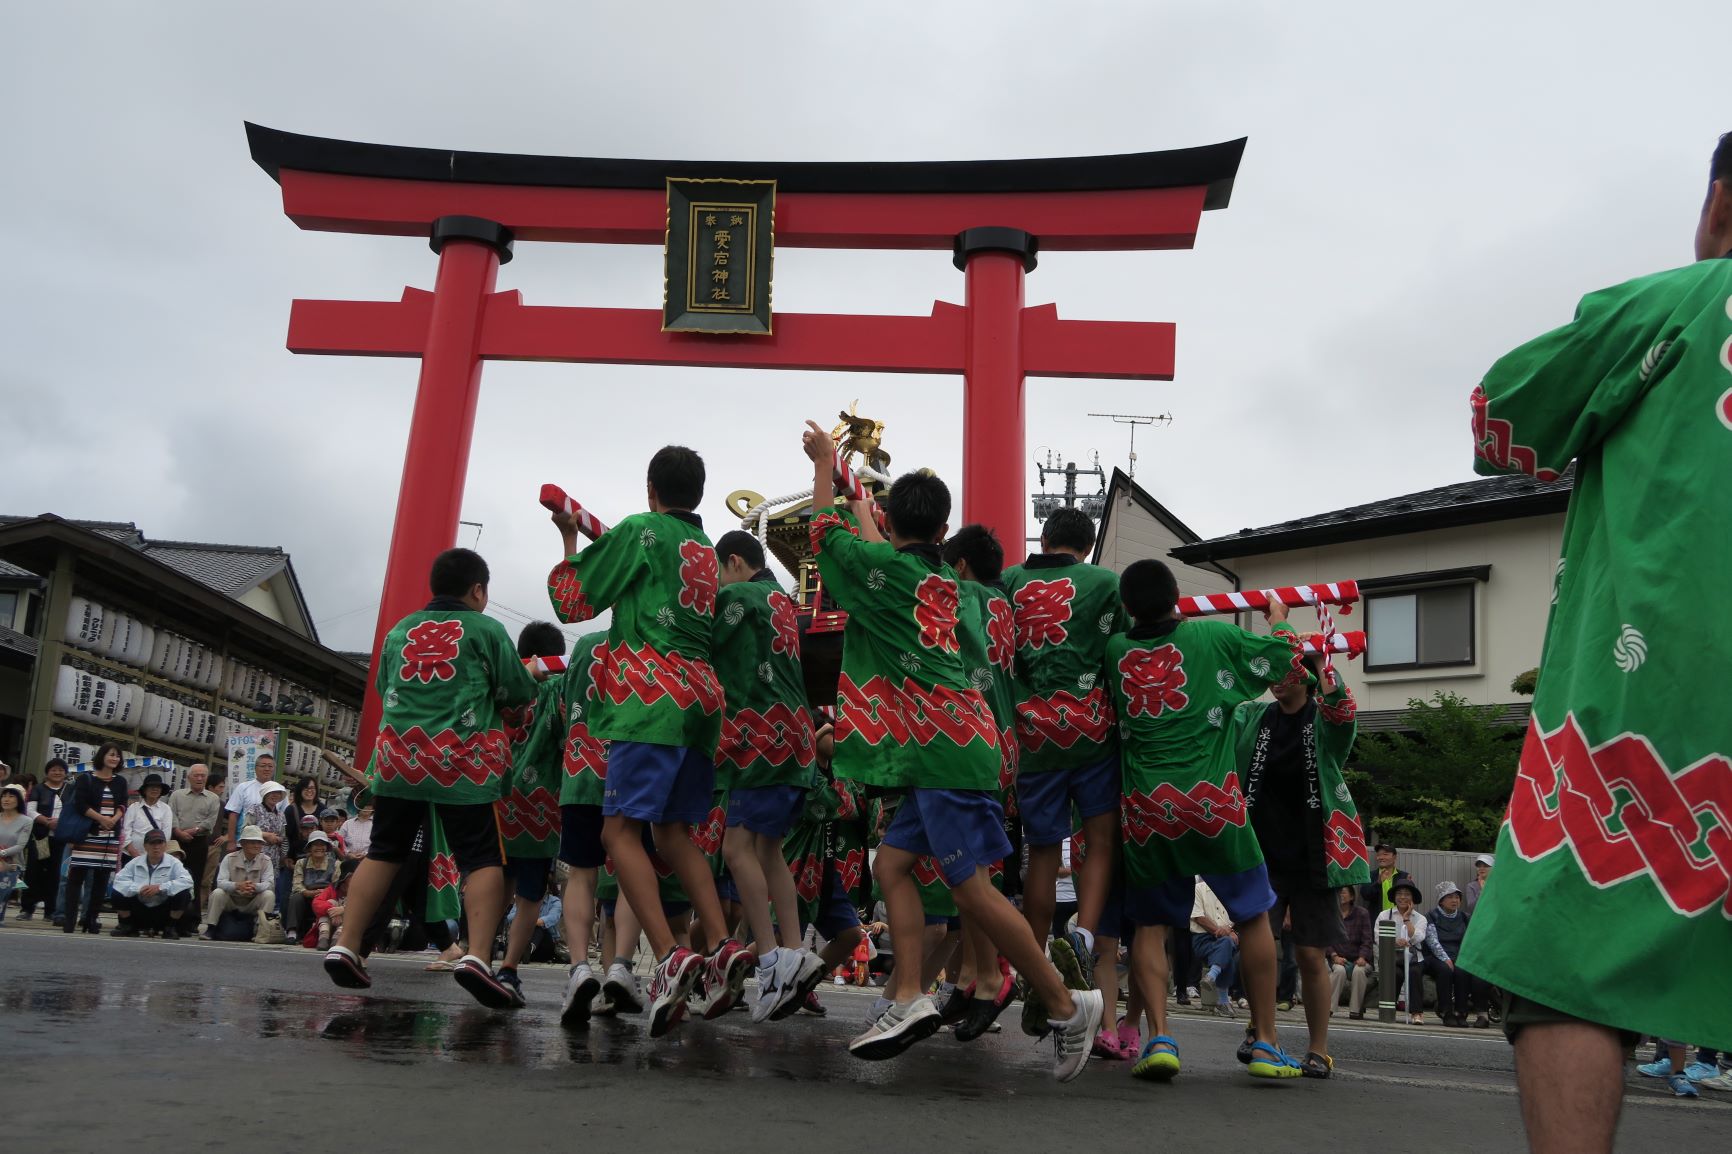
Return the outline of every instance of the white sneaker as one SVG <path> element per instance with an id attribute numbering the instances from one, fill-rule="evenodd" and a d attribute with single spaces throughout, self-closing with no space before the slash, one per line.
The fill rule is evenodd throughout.
<path id="1" fill-rule="evenodd" d="M 898 1055 L 916 1042 L 935 1033 L 940 1026 L 940 1014 L 930 997 L 922 996 L 907 1005 L 892 1003 L 870 1023 L 866 1031 L 850 1041 L 849 1050 L 856 1057 L 868 1060 L 888 1059 Z M 1100 1018 L 1097 1008 L 1096 1021 Z"/>
<path id="2" fill-rule="evenodd" d="M 577 1026 L 585 1024 L 591 1016 L 593 1004 L 602 986 L 587 963 L 581 963 L 570 968 L 561 1011 L 561 1024 L 568 1026 Z"/>
<path id="3" fill-rule="evenodd" d="M 630 1014 L 640 1013 L 643 1008 L 643 996 L 636 975 L 623 964 L 613 963 L 608 969 L 606 978 L 602 985 L 602 995 L 612 1006 L 615 1012 Z"/>
<path id="4" fill-rule="evenodd" d="M 751 1019 L 755 1024 L 768 1020 L 786 1005 L 796 992 L 803 951 L 782 948 L 777 951 L 777 961 L 770 967 L 759 966 L 757 970 L 757 991 L 751 1006 Z"/>
<path id="5" fill-rule="evenodd" d="M 1051 1020 L 1055 1052 L 1054 1076 L 1059 1082 L 1067 1082 L 1079 1075 L 1088 1059 L 1093 1040 L 1099 1030 L 1104 1011 L 1104 1003 L 1098 990 L 1072 991 L 1072 1000 L 1076 1011 L 1068 1020 Z"/>

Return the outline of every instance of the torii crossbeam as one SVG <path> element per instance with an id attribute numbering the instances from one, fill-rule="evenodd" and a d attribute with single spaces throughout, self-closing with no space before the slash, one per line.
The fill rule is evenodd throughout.
<path id="1" fill-rule="evenodd" d="M 964 384 L 962 517 L 996 529 L 1011 562 L 1021 557 L 1025 520 L 1025 377 L 1030 376 L 1171 380 L 1176 336 L 1171 323 L 1062 320 L 1055 306 L 1024 307 L 1024 280 L 1039 252 L 1190 248 L 1204 210 L 1227 206 L 1245 140 L 1167 152 L 1040 160 L 890 163 L 744 163 L 646 161 L 479 153 L 374 145 L 298 135 L 247 124 L 252 158 L 280 184 L 285 213 L 304 229 L 426 237 L 440 257 L 433 292 L 408 288 L 396 302 L 296 300 L 291 309 L 288 348 L 301 353 L 419 357 L 422 363 L 372 657 L 392 624 L 425 601 L 425 574 L 433 556 L 455 543 L 483 361 L 512 360 L 962 374 Z M 776 313 L 773 336 L 662 333 L 661 309 L 527 306 L 518 292 L 495 292 L 497 272 L 516 240 L 663 245 L 667 228 L 666 181 L 670 178 L 777 180 L 774 233 L 777 246 L 950 251 L 965 280 L 965 304 L 936 303 L 928 317 Z M 356 757 L 364 765 L 380 707 L 369 687 Z"/>

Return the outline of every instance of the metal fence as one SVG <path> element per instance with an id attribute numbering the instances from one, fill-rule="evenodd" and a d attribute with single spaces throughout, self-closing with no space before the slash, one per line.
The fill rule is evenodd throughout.
<path id="1" fill-rule="evenodd" d="M 1477 854 L 1472 852 L 1446 851 L 1398 848 L 1397 867 L 1410 873 L 1424 895 L 1420 908 L 1422 912 L 1435 906 L 1435 887 L 1445 880 L 1454 882 L 1465 891 L 1467 884 L 1475 878 L 1473 861 Z"/>

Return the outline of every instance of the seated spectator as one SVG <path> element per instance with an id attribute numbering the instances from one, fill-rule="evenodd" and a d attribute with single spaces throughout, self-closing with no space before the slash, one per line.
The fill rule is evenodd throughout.
<path id="1" fill-rule="evenodd" d="M 302 946 L 323 950 L 328 948 L 336 933 L 341 927 L 349 882 L 354 872 L 353 868 L 339 865 L 333 882 L 312 900 L 311 909 L 316 925 L 308 930 L 302 941 Z"/>
<path id="2" fill-rule="evenodd" d="M 1438 903 L 1427 920 L 1427 954 L 1424 967 L 1436 983 L 1438 1016 L 1446 1027 L 1465 1027 L 1467 1013 L 1476 1013 L 1475 1028 L 1488 1028 L 1490 1024 L 1486 1011 L 1487 985 L 1456 965 L 1470 919 L 1463 907 L 1463 893 L 1453 881 L 1444 881 L 1438 887 Z"/>
<path id="3" fill-rule="evenodd" d="M 1332 995 L 1329 1013 L 1332 1017 L 1340 1004 L 1343 985 L 1350 988 L 1349 1019 L 1361 1021 L 1369 981 L 1374 971 L 1375 943 L 1370 916 L 1367 910 L 1358 904 L 1355 887 L 1343 886 L 1339 893 L 1341 918 L 1345 933 L 1344 940 L 1329 949 Z"/>
<path id="4" fill-rule="evenodd" d="M 555 888 L 550 887 L 541 901 L 534 930 L 525 954 L 525 960 L 531 962 L 552 962 L 557 960 L 557 953 L 561 943 L 561 931 L 563 912 L 562 902 Z M 516 904 L 512 903 L 506 914 L 505 927 L 509 929 L 516 915 Z"/>
<path id="5" fill-rule="evenodd" d="M 169 852 L 169 843 L 163 831 L 152 829 L 143 836 L 143 853 L 130 859 L 116 874 L 113 883 L 118 924 L 111 934 L 117 937 L 136 937 L 141 933 L 160 934 L 167 939 L 179 939 L 182 920 L 191 905 L 194 882 L 190 872 L 178 857 Z"/>
<path id="6" fill-rule="evenodd" d="M 160 775 L 152 773 L 146 776 L 139 788 L 137 800 L 127 808 L 123 824 L 122 857 L 128 858 L 143 854 L 145 834 L 153 831 L 163 833 L 166 840 L 173 823 L 172 809 L 165 795 L 165 785 Z"/>
<path id="7" fill-rule="evenodd" d="M 1195 901 L 1191 923 L 1193 950 L 1203 968 L 1198 987 L 1201 1005 L 1226 1018 L 1235 1016 L 1229 994 L 1237 973 L 1239 939 L 1226 908 L 1200 878 L 1195 885 Z"/>
<path id="8" fill-rule="evenodd" d="M 340 860 L 346 860 L 348 856 L 345 840 L 342 835 L 341 828 L 346 820 L 343 811 L 333 808 L 328 808 L 319 815 L 319 827 L 328 839 L 334 856 Z"/>
<path id="9" fill-rule="evenodd" d="M 0 923 L 4 922 L 7 906 L 22 877 L 27 861 L 35 823 L 25 812 L 27 793 L 20 784 L 12 783 L 0 788 Z"/>
<path id="10" fill-rule="evenodd" d="M 356 816 L 344 821 L 340 830 L 345 848 L 343 857 L 346 861 L 359 862 L 367 856 L 373 825 L 373 807 L 371 797 L 362 792 L 358 795 L 359 809 Z"/>
<path id="11" fill-rule="evenodd" d="M 333 884 L 340 866 L 329 838 L 323 831 L 315 830 L 308 837 L 305 856 L 293 865 L 290 905 L 285 916 L 285 932 L 291 940 L 316 930 L 316 920 L 313 910 L 314 899 Z"/>
<path id="12" fill-rule="evenodd" d="M 1405 1010 L 1410 1024 L 1422 1025 L 1424 1002 L 1424 956 L 1427 951 L 1427 919 L 1415 909 L 1422 896 L 1417 885 L 1410 880 L 1402 880 L 1390 885 L 1389 895 L 1394 904 L 1393 908 L 1380 912 L 1375 925 L 1390 923 L 1396 926 L 1397 972 L 1389 977 L 1396 984 L 1398 1007 Z"/>
<path id="13" fill-rule="evenodd" d="M 264 852 L 266 844 L 263 832 L 256 826 L 249 825 L 241 829 L 239 836 L 241 848 L 226 855 L 218 869 L 207 913 L 207 926 L 203 936 L 207 940 L 216 940 L 216 929 L 223 913 L 231 911 L 250 916 L 275 914 L 274 867 L 269 856 Z"/>
<path id="14" fill-rule="evenodd" d="M 1463 908 L 1469 917 L 1473 914 L 1495 861 L 1494 855 L 1489 854 L 1480 854 L 1474 859 L 1475 879 L 1468 883 L 1463 902 Z"/>

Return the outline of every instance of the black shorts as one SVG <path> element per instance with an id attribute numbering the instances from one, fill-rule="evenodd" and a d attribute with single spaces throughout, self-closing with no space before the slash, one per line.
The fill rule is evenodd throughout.
<path id="1" fill-rule="evenodd" d="M 1269 910 L 1270 928 L 1277 938 L 1290 938 L 1295 946 L 1326 948 L 1345 942 L 1346 936 L 1340 914 L 1338 890 L 1329 888 L 1316 888 L 1309 879 L 1300 879 L 1271 872 L 1269 882 L 1276 895 L 1276 904 Z M 1283 921 L 1290 918 L 1290 928 L 1283 930 Z"/>
<path id="2" fill-rule="evenodd" d="M 550 875 L 553 863 L 552 859 L 520 857 L 506 860 L 505 865 L 506 878 L 516 898 L 535 903 L 542 901 L 548 892 Z"/>
<path id="3" fill-rule="evenodd" d="M 503 866 L 504 854 L 493 803 L 463 804 L 457 805 L 383 796 L 375 798 L 372 837 L 367 855 L 369 859 L 400 865 L 406 861 L 430 812 L 436 811 L 442 826 L 445 840 L 460 872 L 466 874 L 479 869 Z"/>
<path id="4" fill-rule="evenodd" d="M 561 805 L 560 810 L 562 827 L 558 859 L 575 868 L 598 869 L 605 863 L 607 855 L 602 839 L 603 818 L 602 807 L 598 805 Z"/>
<path id="5" fill-rule="evenodd" d="M 1507 1040 L 1513 1045 L 1525 1026 L 1569 1023 L 1597 1025 L 1524 997 L 1504 991 L 1502 995 L 1502 1027 Z M 1605 1026 L 1618 1034 L 1622 1047 L 1627 1051 L 1633 1051 L 1641 1042 L 1641 1034 L 1615 1027 Z"/>

